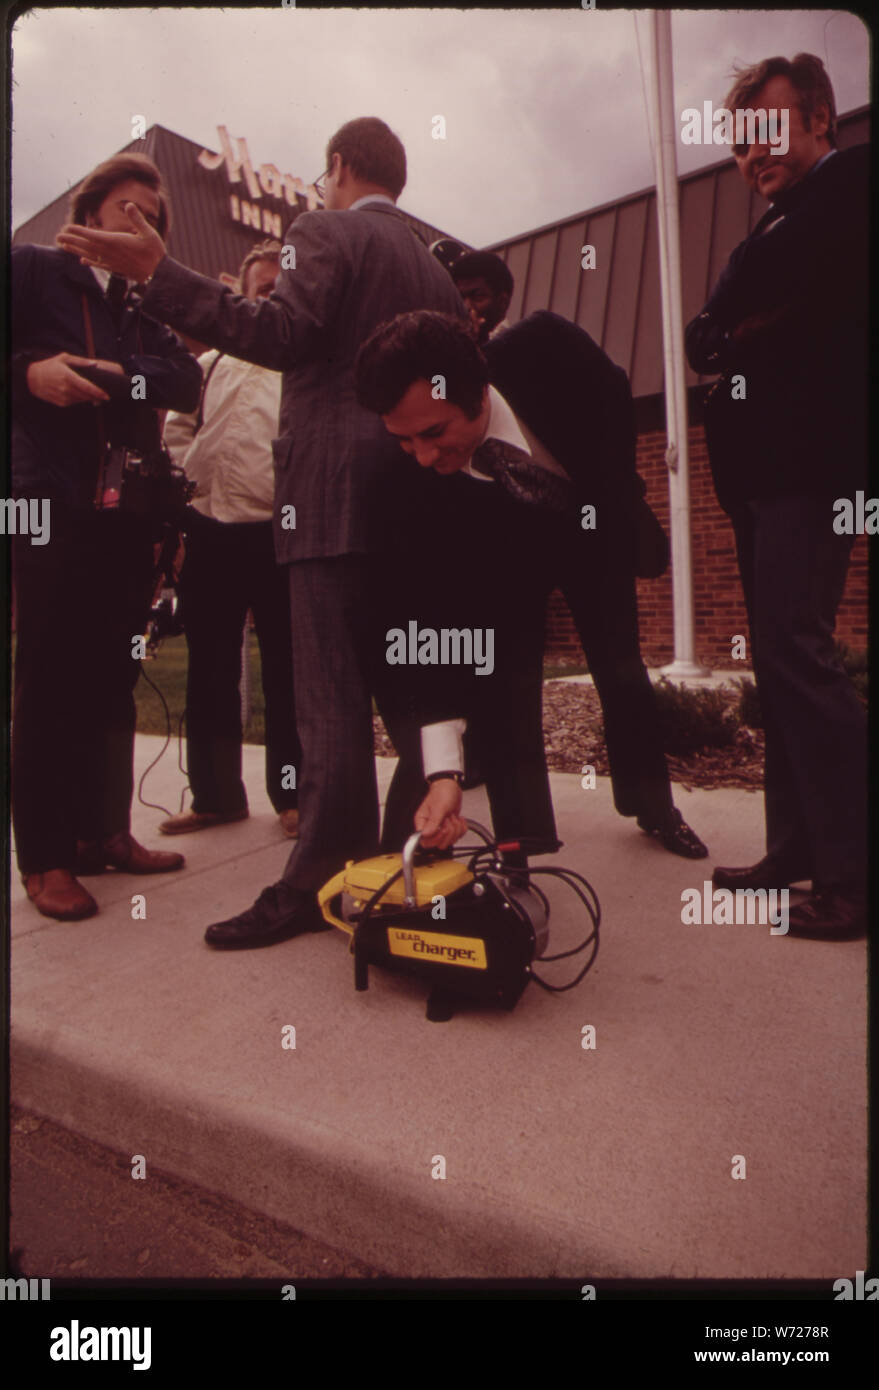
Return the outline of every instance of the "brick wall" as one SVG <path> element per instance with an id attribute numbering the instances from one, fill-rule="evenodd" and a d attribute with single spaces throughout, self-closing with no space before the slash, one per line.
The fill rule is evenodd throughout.
<path id="1" fill-rule="evenodd" d="M 749 635 L 731 525 L 716 501 L 701 423 L 690 428 L 689 442 L 696 657 L 714 669 L 743 670 L 751 663 L 731 659 L 731 639 L 735 634 Z M 638 592 L 642 656 L 648 666 L 663 665 L 674 658 L 671 568 L 658 580 L 638 580 Z M 855 542 L 847 582 L 837 621 L 836 636 L 858 652 L 868 648 L 868 593 L 867 538 L 859 535 Z M 638 469 L 647 484 L 647 499 L 669 535 L 669 501 L 664 430 L 640 433 L 638 444 Z M 557 592 L 551 599 L 547 643 L 547 656 L 582 661 L 582 651 L 563 597 Z"/>

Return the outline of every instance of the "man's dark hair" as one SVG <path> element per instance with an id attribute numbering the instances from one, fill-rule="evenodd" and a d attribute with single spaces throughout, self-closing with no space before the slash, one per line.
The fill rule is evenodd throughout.
<path id="1" fill-rule="evenodd" d="M 488 379 L 487 364 L 467 324 L 450 315 L 434 311 L 423 310 L 403 314 L 377 328 L 361 347 L 355 363 L 355 385 L 358 402 L 365 408 L 383 416 L 393 410 L 414 382 L 424 379 L 431 384 L 436 376 L 443 377 L 446 400 L 462 409 L 469 419 L 475 419 L 481 408 Z"/>
<path id="2" fill-rule="evenodd" d="M 282 244 L 276 240 L 266 240 L 255 244 L 248 252 L 241 264 L 238 276 L 242 294 L 246 289 L 246 280 L 248 271 L 253 264 L 262 261 L 270 261 L 279 265 L 282 252 Z"/>
<path id="3" fill-rule="evenodd" d="M 78 225 L 85 225 L 87 215 L 96 213 L 109 194 L 119 185 L 133 179 L 142 184 L 158 195 L 160 206 L 157 229 L 163 240 L 166 240 L 170 224 L 170 202 L 158 168 L 147 156 L 134 153 L 124 153 L 113 156 L 96 167 L 73 192 L 70 203 L 70 221 Z"/>
<path id="4" fill-rule="evenodd" d="M 405 150 L 400 140 L 382 120 L 372 117 L 354 119 L 344 124 L 331 138 L 327 146 L 326 157 L 327 168 L 331 167 L 333 155 L 337 153 L 358 180 L 375 184 L 389 192 L 397 200 L 405 185 L 407 174 Z"/>
<path id="5" fill-rule="evenodd" d="M 805 128 L 811 131 L 811 120 L 821 106 L 827 105 L 830 120 L 826 136 L 832 148 L 837 148 L 837 117 L 833 89 L 824 65 L 818 57 L 802 52 L 791 60 L 778 56 L 765 59 L 756 64 L 734 71 L 735 80 L 725 99 L 725 108 L 732 110 L 749 107 L 758 91 L 773 77 L 780 76 L 788 79 L 797 92 L 799 108 Z"/>
<path id="6" fill-rule="evenodd" d="M 506 292 L 511 296 L 514 288 L 514 279 L 505 262 L 494 253 L 484 251 L 466 252 L 456 259 L 450 268 L 450 273 L 455 282 L 466 279 L 481 278 L 485 280 L 494 295 Z"/>

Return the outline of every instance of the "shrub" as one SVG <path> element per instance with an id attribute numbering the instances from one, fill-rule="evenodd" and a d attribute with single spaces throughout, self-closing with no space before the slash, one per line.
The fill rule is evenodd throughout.
<path id="1" fill-rule="evenodd" d="M 664 678 L 654 686 L 659 710 L 662 743 L 665 751 L 676 756 L 685 756 L 708 747 L 729 747 L 735 742 L 737 730 L 735 718 L 730 716 L 723 693 L 719 690 L 710 688 L 694 689 L 675 685 Z"/>
<path id="2" fill-rule="evenodd" d="M 736 717 L 741 724 L 754 729 L 763 728 L 762 711 L 756 685 L 750 677 L 736 678 L 733 683 L 739 690 L 739 696 L 735 711 Z"/>

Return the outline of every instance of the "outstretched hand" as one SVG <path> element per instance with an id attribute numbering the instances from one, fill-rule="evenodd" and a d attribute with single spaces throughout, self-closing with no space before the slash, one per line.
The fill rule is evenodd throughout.
<path id="1" fill-rule="evenodd" d="M 83 264 L 103 268 L 141 284 L 148 281 L 165 255 L 165 246 L 159 233 L 152 228 L 134 203 L 127 203 L 124 210 L 131 224 L 131 232 L 110 232 L 74 224 L 66 224 L 56 236 L 57 244 L 63 249 L 78 256 Z"/>

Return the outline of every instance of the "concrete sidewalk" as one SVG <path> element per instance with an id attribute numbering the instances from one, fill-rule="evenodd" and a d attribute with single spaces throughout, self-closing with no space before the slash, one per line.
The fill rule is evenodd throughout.
<path id="1" fill-rule="evenodd" d="M 866 953 L 864 943 L 804 942 L 758 926 L 682 925 L 681 891 L 702 886 L 714 863 L 748 863 L 762 854 L 762 797 L 745 791 L 675 792 L 678 806 L 712 851 L 707 862 L 672 857 L 614 813 L 608 780 L 586 791 L 576 775 L 551 775 L 564 863 L 586 875 L 600 896 L 603 917 L 598 962 L 577 988 L 552 996 L 531 984 L 514 1012 L 464 1012 L 445 1025 L 425 1021 L 423 986 L 373 969 L 367 994 L 355 993 L 346 937 L 333 930 L 256 951 L 219 954 L 202 943 L 205 925 L 242 908 L 281 873 L 289 848 L 262 790 L 263 748 L 247 747 L 244 760 L 252 818 L 171 842 L 155 832 L 162 813 L 135 806 L 133 833 L 150 847 L 180 847 L 188 861 L 180 874 L 140 878 L 111 874 L 86 881 L 102 912 L 84 923 L 57 924 L 36 914 L 14 874 L 12 978 L 13 1100 L 131 1157 L 206 1187 L 402 1277 L 850 1278 L 866 1265 Z M 551 951 L 574 945 L 587 930 L 574 896 L 552 886 Z M 174 747 L 147 779 L 145 796 L 176 811 L 182 786 Z M 160 749 L 161 739 L 137 737 L 138 776 Z M 487 823 L 484 791 L 465 794 L 465 813 Z M 543 971 L 559 981 L 573 976 L 577 957 Z M 134 893 L 146 895 L 147 920 L 131 920 Z M 296 1050 L 282 1049 L 282 1028 L 295 1025 Z M 580 1046 L 585 1024 L 596 1028 L 596 1049 Z M 394 763 L 378 759 L 381 786 L 387 785 Z M 447 1177 L 431 1177 L 442 1154 Z"/>

